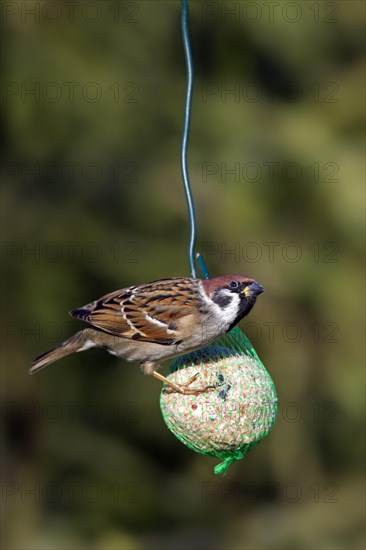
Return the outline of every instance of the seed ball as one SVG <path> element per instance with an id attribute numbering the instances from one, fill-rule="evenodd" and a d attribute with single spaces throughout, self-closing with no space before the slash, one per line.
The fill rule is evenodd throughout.
<path id="1" fill-rule="evenodd" d="M 216 466 L 215 473 L 225 473 L 232 462 L 242 458 L 247 451 L 262 440 L 269 432 L 275 421 L 277 413 L 277 398 L 273 381 L 261 362 L 248 354 L 224 346 L 212 345 L 175 359 L 171 364 L 167 378 L 180 385 L 187 383 L 194 375 L 198 376 L 188 387 L 193 388 L 212 386 L 211 390 L 195 395 L 186 395 L 178 393 L 167 393 L 165 385 L 161 391 L 160 404 L 164 419 L 168 427 L 177 438 L 194 451 L 222 459 L 223 463 Z"/>

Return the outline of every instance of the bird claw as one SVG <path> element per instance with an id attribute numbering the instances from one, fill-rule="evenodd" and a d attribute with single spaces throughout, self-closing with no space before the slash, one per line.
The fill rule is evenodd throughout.
<path id="1" fill-rule="evenodd" d="M 209 386 L 198 388 L 190 388 L 189 386 L 198 378 L 199 374 L 197 373 L 186 382 L 181 384 L 174 384 L 174 386 L 169 386 L 165 388 L 165 393 L 179 393 L 185 395 L 197 395 L 201 393 L 204 393 L 208 391 L 214 390 L 216 388 L 213 386 Z"/>

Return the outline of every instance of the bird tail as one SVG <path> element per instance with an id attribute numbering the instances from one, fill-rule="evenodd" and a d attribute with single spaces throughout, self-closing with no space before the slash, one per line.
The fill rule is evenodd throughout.
<path id="1" fill-rule="evenodd" d="M 72 353 L 81 351 L 90 347 L 93 347 L 93 343 L 89 341 L 86 330 L 82 330 L 77 333 L 54 348 L 40 355 L 33 360 L 29 373 L 33 374 L 37 372 L 52 363 Z"/>

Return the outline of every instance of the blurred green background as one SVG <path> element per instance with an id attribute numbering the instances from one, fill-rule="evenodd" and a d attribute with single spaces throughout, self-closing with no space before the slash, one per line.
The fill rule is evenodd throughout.
<path id="1" fill-rule="evenodd" d="M 364 549 L 364 443 L 363 306 L 364 120 L 364 3 L 359 1 L 321 2 L 191 2 L 190 23 L 196 75 L 189 156 L 189 165 L 198 218 L 199 246 L 213 275 L 243 273 L 261 282 L 266 290 L 248 319 L 241 324 L 275 381 L 279 399 L 279 417 L 270 436 L 220 479 L 212 473 L 217 460 L 192 453 L 169 433 L 159 411 L 159 383 L 142 375 L 136 365 L 128 365 L 99 350 L 72 356 L 31 378 L 27 371 L 33 357 L 64 339 L 81 325 L 70 320 L 66 312 L 108 292 L 134 283 L 188 274 L 187 253 L 188 225 L 179 162 L 185 87 L 185 67 L 180 35 L 180 1 L 3 2 L 3 99 L 6 145 L 3 161 L 1 202 L 3 226 L 2 262 L 6 284 L 2 304 L 2 421 L 5 452 L 2 470 L 3 549 L 76 549 L 225 548 Z"/>

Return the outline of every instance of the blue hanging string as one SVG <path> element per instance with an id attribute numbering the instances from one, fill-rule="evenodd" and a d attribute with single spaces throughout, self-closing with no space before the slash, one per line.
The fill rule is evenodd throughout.
<path id="1" fill-rule="evenodd" d="M 196 223 L 195 210 L 188 170 L 187 159 L 187 153 L 189 137 L 193 86 L 194 82 L 194 73 L 188 26 L 188 0 L 182 0 L 182 9 L 181 26 L 186 65 L 187 79 L 186 95 L 184 115 L 184 122 L 181 152 L 181 165 L 184 189 L 187 203 L 190 227 L 190 235 L 188 253 L 191 274 L 194 278 L 197 276 L 195 263 L 196 233 Z M 209 278 L 208 270 L 203 258 L 198 252 L 196 256 L 198 264 L 204 278 Z"/>
<path id="2" fill-rule="evenodd" d="M 190 269 L 192 277 L 197 277 L 194 257 L 196 242 L 196 227 L 195 210 L 188 171 L 187 160 L 187 152 L 189 136 L 192 95 L 194 77 L 193 66 L 188 27 L 188 0 L 182 0 L 182 9 L 181 26 L 186 65 L 187 78 L 186 95 L 184 115 L 184 124 L 181 151 L 181 165 L 184 188 L 188 209 L 190 228 L 189 250 L 188 252 Z"/>

